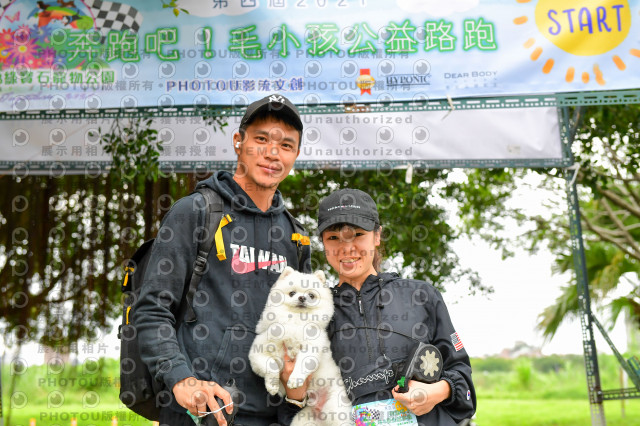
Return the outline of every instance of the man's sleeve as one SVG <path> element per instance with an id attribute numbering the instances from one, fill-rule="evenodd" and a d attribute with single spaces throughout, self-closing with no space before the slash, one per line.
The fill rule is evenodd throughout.
<path id="1" fill-rule="evenodd" d="M 301 408 L 289 403 L 285 402 L 283 398 L 282 403 L 278 407 L 277 415 L 278 417 L 278 424 L 282 426 L 286 426 L 290 425 L 293 419 L 297 413 L 301 411 Z"/>
<path id="2" fill-rule="evenodd" d="M 471 417 L 475 413 L 476 401 L 475 391 L 471 376 L 471 369 L 469 357 L 458 334 L 454 328 L 444 301 L 440 293 L 436 289 L 433 306 L 435 313 L 435 336 L 432 342 L 440 351 L 443 357 L 443 368 L 442 379 L 447 381 L 451 388 L 451 397 L 439 404 L 458 422 Z"/>
<path id="3" fill-rule="evenodd" d="M 154 242 L 144 278 L 139 298 L 133 309 L 133 321 L 137 331 L 141 358 L 155 378 L 165 384 L 170 391 L 177 382 L 194 375 L 184 355 L 180 352 L 176 335 L 176 318 L 179 312 L 185 286 L 191 277 L 193 264 L 197 251 L 196 230 L 198 226 L 199 211 L 193 204 L 194 197 L 186 197 L 176 202 L 165 218 Z"/>

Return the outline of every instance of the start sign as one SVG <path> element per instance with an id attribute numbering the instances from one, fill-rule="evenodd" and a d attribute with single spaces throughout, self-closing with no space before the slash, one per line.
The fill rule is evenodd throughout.
<path id="1" fill-rule="evenodd" d="M 631 11 L 627 0 L 611 0 L 589 1 L 570 0 L 560 2 L 552 0 L 539 0 L 535 12 L 536 24 L 540 32 L 555 45 L 570 54 L 584 56 L 592 56 L 602 54 L 610 51 L 617 47 L 627 36 L 631 27 Z"/>

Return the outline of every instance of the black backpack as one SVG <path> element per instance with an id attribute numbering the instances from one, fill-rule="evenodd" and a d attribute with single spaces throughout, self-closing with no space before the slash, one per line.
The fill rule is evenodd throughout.
<path id="1" fill-rule="evenodd" d="M 141 359 L 135 326 L 130 321 L 131 311 L 140 294 L 154 239 L 150 239 L 141 245 L 125 265 L 125 277 L 122 285 L 123 299 L 123 313 L 122 322 L 118 329 L 118 337 L 121 341 L 120 356 L 120 389 L 119 398 L 129 409 L 152 421 L 159 421 L 160 407 L 167 405 L 171 398 L 170 391 L 163 389 L 163 384 L 155 379 Z M 205 206 L 204 224 L 202 230 L 208 238 L 199 238 L 198 256 L 194 261 L 192 276 L 183 296 L 179 314 L 176 321 L 176 328 L 181 321 L 192 322 L 197 319 L 192 306 L 194 296 L 206 267 L 208 256 L 214 242 L 214 236 L 223 218 L 223 200 L 217 192 L 206 186 L 199 184 L 195 190 L 203 195 Z M 304 245 L 309 245 L 309 240 L 303 227 L 286 209 L 285 211 L 293 226 L 295 232 L 293 238 L 297 246 L 298 264 L 301 266 Z M 226 221 L 231 222 L 231 218 L 226 214 Z"/>

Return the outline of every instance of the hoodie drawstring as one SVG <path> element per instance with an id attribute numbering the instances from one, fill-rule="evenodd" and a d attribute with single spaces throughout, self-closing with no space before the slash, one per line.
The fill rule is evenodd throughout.
<path id="1" fill-rule="evenodd" d="M 255 264 L 254 271 L 254 275 L 257 275 L 259 272 L 258 251 L 257 244 L 254 245 L 256 245 L 254 256 L 254 266 Z M 256 217 L 257 216 L 253 215 L 253 232 L 255 244 L 258 240 L 257 235 Z"/>
<path id="2" fill-rule="evenodd" d="M 390 360 L 386 354 L 386 347 L 384 343 L 384 338 L 380 334 L 380 325 L 382 321 L 381 314 L 384 305 L 381 300 L 382 290 L 382 285 L 383 277 L 378 277 L 377 284 L 379 288 L 379 292 L 376 296 L 377 318 L 377 324 L 376 328 L 378 331 L 378 339 L 380 350 L 382 354 L 385 359 Z"/>
<path id="3" fill-rule="evenodd" d="M 267 275 L 270 275 L 271 268 L 273 256 L 273 240 L 272 236 L 273 226 L 273 213 L 271 213 L 270 216 L 270 222 L 268 240 L 269 238 L 269 251 L 271 259 L 271 261 L 270 265 L 267 269 Z"/>

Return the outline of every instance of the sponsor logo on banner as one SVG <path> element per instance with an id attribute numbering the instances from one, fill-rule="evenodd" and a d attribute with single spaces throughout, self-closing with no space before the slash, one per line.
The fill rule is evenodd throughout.
<path id="1" fill-rule="evenodd" d="M 371 90 L 375 84 L 375 80 L 370 74 L 370 69 L 360 69 L 360 76 L 356 80 L 357 87 L 361 89 L 361 96 L 365 93 L 371 94 Z"/>
<path id="2" fill-rule="evenodd" d="M 405 87 L 409 88 L 413 86 L 422 86 L 431 85 L 430 81 L 431 75 L 427 74 L 426 75 L 416 74 L 394 74 L 386 77 L 386 87 Z"/>

